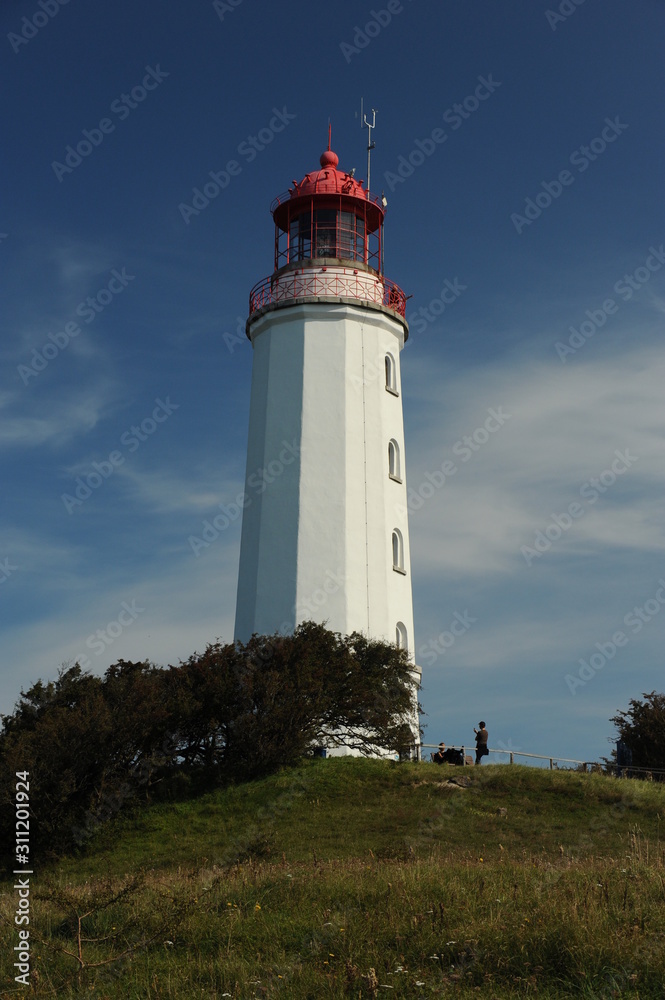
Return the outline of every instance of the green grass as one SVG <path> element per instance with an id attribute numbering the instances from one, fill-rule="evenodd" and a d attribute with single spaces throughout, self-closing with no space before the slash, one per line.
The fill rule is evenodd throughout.
<path id="1" fill-rule="evenodd" d="M 665 811 L 665 788 L 651 783 L 503 765 L 461 769 L 356 759 L 315 761 L 272 777 L 182 803 L 156 805 L 110 825 L 79 858 L 64 860 L 34 880 L 31 931 L 34 943 L 35 996 L 122 998 L 254 998 L 430 997 L 665 998 L 665 850 L 659 835 Z M 0 902 L 2 973 L 11 984 L 14 894 L 6 886 Z M 89 911 L 80 928 L 83 962 L 77 962 L 77 915 Z M 447 778 L 470 777 L 469 788 L 450 787 Z"/>

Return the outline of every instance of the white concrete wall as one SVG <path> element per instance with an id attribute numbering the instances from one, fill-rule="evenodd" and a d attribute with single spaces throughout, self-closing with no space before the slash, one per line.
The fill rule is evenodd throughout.
<path id="1" fill-rule="evenodd" d="M 281 308 L 257 317 L 251 328 L 254 351 L 246 489 L 248 500 L 243 519 L 235 637 L 244 641 L 254 632 L 265 633 L 288 629 L 304 619 L 326 622 L 328 627 L 345 635 L 356 630 L 394 643 L 396 623 L 401 620 L 407 629 L 409 649 L 413 651 L 413 622 L 408 534 L 406 511 L 405 459 L 401 397 L 386 391 L 384 365 L 386 351 L 395 358 L 399 390 L 399 352 L 403 344 L 403 325 L 387 313 L 364 306 L 319 301 Z M 406 576 L 392 570 L 392 530 L 399 527 L 404 539 Z M 400 444 L 402 484 L 388 477 L 388 442 L 392 437 Z M 257 486 L 257 469 L 275 470 L 283 468 L 262 493 Z M 287 443 L 300 449 L 299 456 L 288 465 L 281 462 Z"/>
<path id="2" fill-rule="evenodd" d="M 277 312 L 274 323 L 253 343 L 254 350 L 245 490 L 246 502 L 243 517 L 235 631 L 236 638 L 246 641 L 252 633 L 267 634 L 294 626 L 293 612 L 297 574 L 298 530 L 300 498 L 300 464 L 299 451 L 301 434 L 304 342 L 302 336 L 294 336 L 290 325 L 281 321 L 282 317 Z M 281 472 L 273 478 L 271 470 L 276 473 L 281 466 Z"/>

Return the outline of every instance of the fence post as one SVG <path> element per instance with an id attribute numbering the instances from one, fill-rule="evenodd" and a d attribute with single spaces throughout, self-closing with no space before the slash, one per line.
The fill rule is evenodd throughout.
<path id="1" fill-rule="evenodd" d="M 553 758 L 550 758 L 550 770 L 553 770 Z"/>
<path id="2" fill-rule="evenodd" d="M 513 752 L 510 752 L 510 764 L 513 764 L 514 762 L 514 756 Z"/>

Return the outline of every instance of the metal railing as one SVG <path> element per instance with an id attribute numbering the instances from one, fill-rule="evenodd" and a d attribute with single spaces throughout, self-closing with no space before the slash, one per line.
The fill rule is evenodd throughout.
<path id="1" fill-rule="evenodd" d="M 375 276 L 370 272 L 349 268 L 325 266 L 319 269 L 305 268 L 270 275 L 259 282 L 252 288 L 249 298 L 249 315 L 267 306 L 287 303 L 294 300 L 329 298 L 350 298 L 385 306 L 404 318 L 406 309 L 406 295 L 396 283 L 383 276 Z"/>
<path id="2" fill-rule="evenodd" d="M 382 196 L 363 190 L 361 195 L 355 194 L 351 194 L 351 189 L 338 191 L 329 191 L 324 189 L 320 191 L 314 192 L 307 190 L 302 194 L 296 189 L 292 188 L 276 196 L 272 201 L 270 205 L 270 212 L 273 213 L 280 205 L 298 198 L 310 197 L 314 193 L 318 198 L 327 195 L 333 198 L 346 197 L 353 197 L 362 201 L 366 201 L 380 209 L 383 214 L 384 211 Z"/>
<path id="3" fill-rule="evenodd" d="M 665 769 L 639 767 L 628 765 L 607 764 L 596 761 L 586 761 L 556 756 L 542 755 L 502 748 L 488 748 L 488 754 L 503 754 L 509 757 L 508 763 L 513 764 L 516 757 L 522 757 L 540 760 L 549 761 L 549 770 L 556 770 L 559 763 L 576 764 L 586 773 L 596 770 L 601 770 L 605 773 L 609 774 L 617 772 L 628 775 L 633 774 L 650 774 L 654 776 L 659 776 L 657 780 L 665 780 Z M 475 745 L 470 747 L 451 745 L 450 749 L 462 750 L 463 756 L 475 756 Z M 438 750 L 439 744 L 420 744 L 421 752 L 425 749 Z M 450 748 L 446 744 L 446 749 Z"/>

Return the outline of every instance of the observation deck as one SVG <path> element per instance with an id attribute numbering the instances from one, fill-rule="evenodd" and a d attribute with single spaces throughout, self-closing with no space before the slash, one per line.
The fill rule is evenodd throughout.
<path id="1" fill-rule="evenodd" d="M 350 265 L 327 258 L 318 260 L 313 258 L 306 266 L 288 266 L 259 281 L 251 290 L 249 298 L 249 316 L 270 306 L 293 304 L 306 301 L 335 300 L 342 301 L 357 300 L 359 304 L 379 305 L 393 311 L 404 319 L 406 307 L 406 295 L 396 283 L 369 268 Z"/>
<path id="2" fill-rule="evenodd" d="M 250 292 L 247 336 L 251 321 L 257 312 L 306 301 L 330 301 L 353 302 L 389 310 L 404 320 L 407 297 L 400 287 L 383 275 L 383 228 L 386 200 L 365 190 L 362 181 L 355 178 L 354 171 L 346 172 L 338 169 L 338 158 L 329 145 L 320 158 L 320 170 L 310 172 L 299 182 L 294 180 L 288 191 L 274 199 L 270 207 L 275 225 L 274 273 L 257 283 Z"/>

